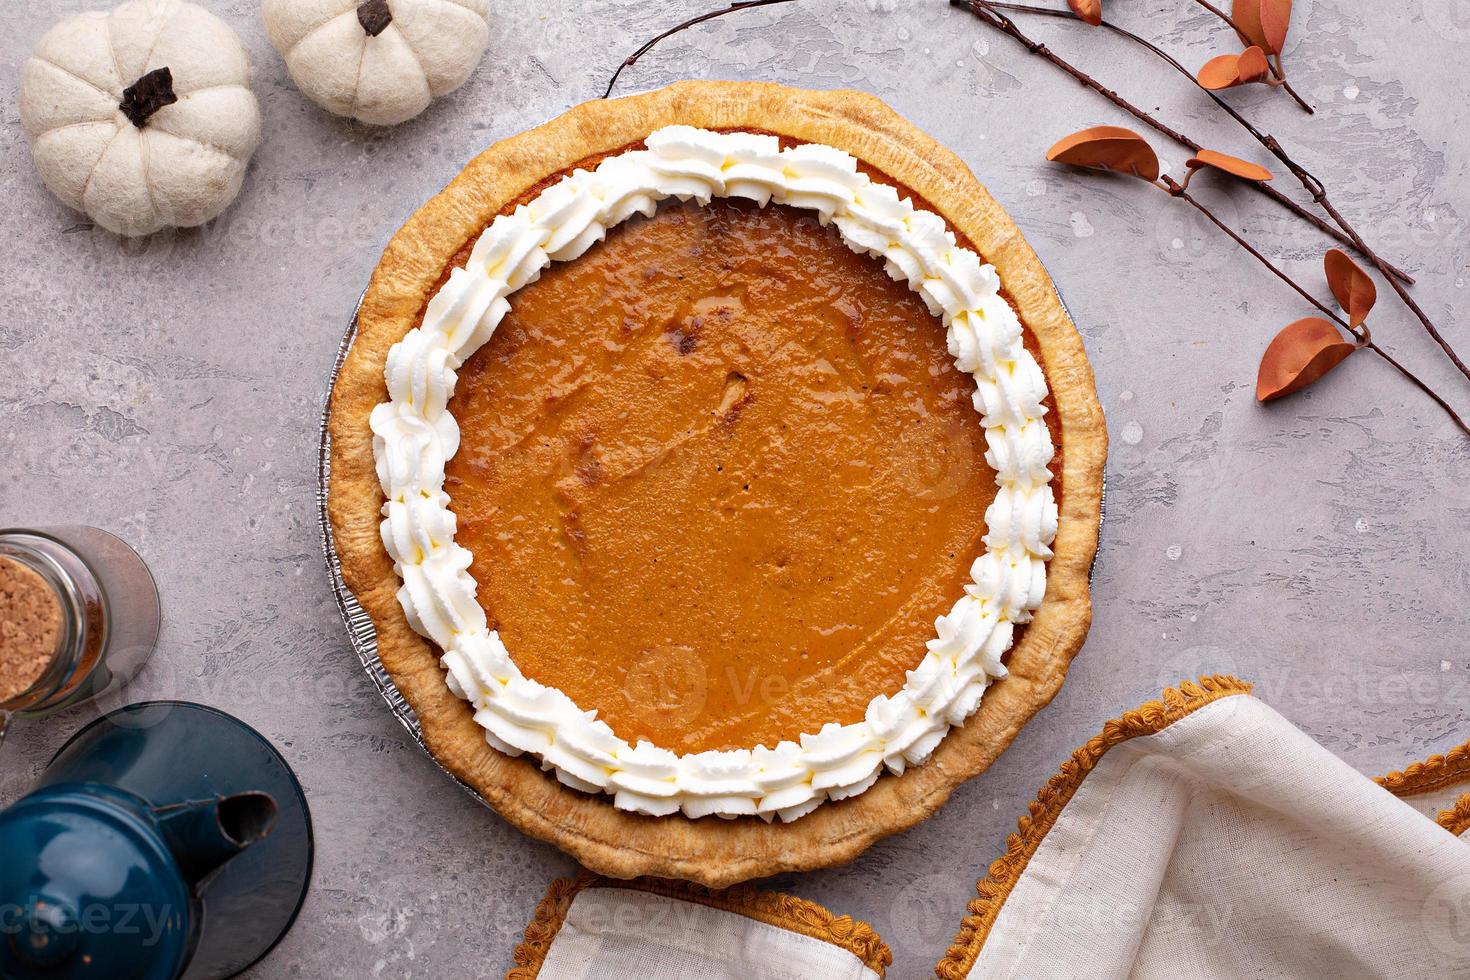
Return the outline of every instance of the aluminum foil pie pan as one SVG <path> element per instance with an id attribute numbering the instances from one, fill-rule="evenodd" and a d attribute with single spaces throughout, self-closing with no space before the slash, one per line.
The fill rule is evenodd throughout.
<path id="1" fill-rule="evenodd" d="M 317 498 L 322 546 L 336 603 L 354 651 L 367 674 L 395 717 L 439 768 L 462 789 L 483 805 L 490 806 L 474 789 L 439 764 L 427 747 L 417 715 L 389 676 L 378 654 L 376 631 L 371 618 L 345 583 L 327 508 L 331 458 L 330 426 L 332 390 L 357 334 L 358 320 L 355 312 L 339 346 L 327 384 L 320 424 Z"/>

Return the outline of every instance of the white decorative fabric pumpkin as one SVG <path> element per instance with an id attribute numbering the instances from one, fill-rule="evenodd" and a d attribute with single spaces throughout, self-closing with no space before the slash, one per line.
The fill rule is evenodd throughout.
<path id="1" fill-rule="evenodd" d="M 481 57 L 488 39 L 487 0 L 263 0 L 262 13 L 270 39 L 285 60 L 292 79 L 307 97 L 334 113 L 378 125 L 393 125 L 418 115 L 435 99 L 463 85 Z"/>
<path id="2" fill-rule="evenodd" d="M 45 185 L 60 199 L 106 229 L 125 235 L 145 235 L 169 226 L 192 227 L 214 218 L 237 197 L 249 158 L 260 140 L 260 112 L 251 88 L 248 56 L 236 33 L 210 12 L 182 0 L 131 0 L 110 12 L 85 12 L 60 22 L 44 36 L 21 73 L 20 109 L 36 166 Z"/>

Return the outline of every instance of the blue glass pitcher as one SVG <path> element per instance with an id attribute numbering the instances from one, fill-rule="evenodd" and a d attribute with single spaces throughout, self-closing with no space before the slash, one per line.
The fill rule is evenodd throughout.
<path id="1" fill-rule="evenodd" d="M 265 955 L 288 930 L 307 892 L 313 849 L 309 810 L 299 783 L 274 746 L 247 725 L 213 708 L 181 702 L 146 702 L 125 707 L 84 727 L 57 753 L 33 791 L 0 813 L 0 976 L 10 980 L 127 980 L 214 980 L 238 974 Z"/>

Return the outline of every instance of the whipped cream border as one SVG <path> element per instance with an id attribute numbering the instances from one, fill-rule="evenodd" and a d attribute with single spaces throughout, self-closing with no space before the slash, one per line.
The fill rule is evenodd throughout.
<path id="1" fill-rule="evenodd" d="M 805 143 L 782 149 L 777 137 L 740 132 L 719 133 L 676 124 L 651 133 L 642 149 L 607 157 L 593 170 L 578 169 L 509 214 L 498 216 L 478 238 L 468 259 L 429 300 L 423 322 L 389 350 L 385 373 L 389 398 L 370 413 L 377 472 L 385 497 L 381 538 L 402 583 L 397 596 L 411 627 L 440 647 L 449 689 L 472 704 L 490 745 L 510 755 L 530 754 L 568 787 L 611 794 L 615 807 L 644 814 L 798 819 L 823 803 L 865 792 L 885 770 L 897 774 L 926 761 L 946 734 L 975 712 L 990 682 L 1007 674 L 1001 658 L 1042 600 L 1058 517 L 1050 482 L 1054 449 L 1044 418 L 1047 386 L 1040 366 L 1022 344 L 1022 326 L 1000 290 L 998 273 L 957 242 L 944 220 L 862 173 L 854 156 L 825 144 Z M 458 449 L 459 429 L 448 409 L 461 364 L 486 342 L 509 309 L 508 295 L 536 279 L 550 262 L 574 260 L 634 213 L 651 217 L 659 201 L 672 197 L 705 205 L 714 197 L 735 197 L 815 211 L 823 225 L 833 223 L 850 249 L 883 260 L 888 275 L 907 284 L 944 323 L 955 366 L 975 377 L 974 407 L 979 411 L 998 492 L 986 514 L 985 552 L 974 562 L 965 594 L 935 623 L 937 634 L 897 695 L 874 697 L 861 723 L 828 725 L 776 746 L 681 755 L 643 740 L 632 746 L 560 690 L 523 676 L 477 602 L 471 552 L 455 542 L 456 519 L 444 488 L 445 463 Z"/>

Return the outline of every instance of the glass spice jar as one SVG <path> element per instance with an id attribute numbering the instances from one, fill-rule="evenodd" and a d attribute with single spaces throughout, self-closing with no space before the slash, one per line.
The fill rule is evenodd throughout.
<path id="1" fill-rule="evenodd" d="M 156 645 L 160 620 L 157 587 L 144 562 L 124 541 L 107 532 L 83 525 L 32 529 L 0 529 L 0 738 L 11 717 L 44 715 L 94 698 L 123 686 L 138 672 Z"/>

